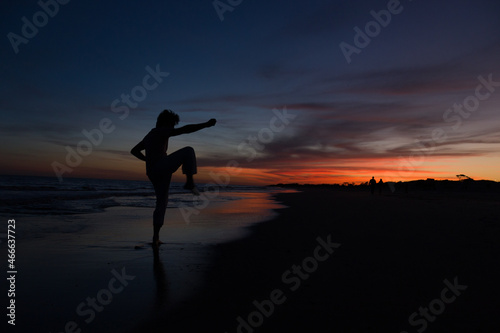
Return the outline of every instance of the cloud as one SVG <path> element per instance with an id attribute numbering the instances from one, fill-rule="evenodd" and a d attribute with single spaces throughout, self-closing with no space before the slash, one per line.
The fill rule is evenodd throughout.
<path id="1" fill-rule="evenodd" d="M 289 170 L 321 170 L 327 167 L 334 167 L 338 171 L 344 168 L 353 172 L 360 170 L 380 169 L 380 165 L 371 167 L 367 161 L 390 161 L 403 157 L 407 157 L 419 152 L 425 152 L 428 161 L 445 157 L 472 157 L 481 156 L 498 152 L 500 145 L 500 134 L 496 128 L 483 128 L 483 132 L 449 132 L 446 140 L 440 143 L 433 142 L 431 135 L 416 137 L 408 136 L 407 132 L 416 132 L 415 125 L 402 123 L 389 128 L 385 122 L 378 124 L 372 120 L 364 122 L 348 121 L 339 123 L 310 120 L 306 122 L 301 117 L 289 132 L 283 132 L 283 136 L 276 136 L 275 140 L 265 145 L 263 150 L 251 161 L 246 161 L 250 154 L 228 155 L 222 155 L 200 159 L 200 164 L 209 167 L 223 167 L 231 158 L 239 161 L 242 166 L 263 170 L 279 170 L 283 168 Z M 323 106 L 315 109 L 323 112 Z M 340 167 L 347 162 L 348 166 Z"/>
<path id="2" fill-rule="evenodd" d="M 393 67 L 352 72 L 323 78 L 324 82 L 331 84 L 332 92 L 342 93 L 385 95 L 404 96 L 421 95 L 436 95 L 467 91 L 475 88 L 477 84 L 477 76 L 492 73 L 498 73 L 500 69 L 497 59 L 500 54 L 500 47 L 498 41 L 477 49 L 468 50 L 467 54 L 456 57 L 436 63 L 431 63 L 400 67 Z"/>

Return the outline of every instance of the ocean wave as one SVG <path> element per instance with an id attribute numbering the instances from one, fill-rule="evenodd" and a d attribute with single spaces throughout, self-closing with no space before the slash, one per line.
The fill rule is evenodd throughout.
<path id="1" fill-rule="evenodd" d="M 144 181 L 105 180 L 91 179 L 68 179 L 63 183 L 59 183 L 52 178 L 44 177 L 0 176 L 0 208 L 4 214 L 10 215 L 14 214 L 33 215 L 62 215 L 79 214 L 100 212 L 111 207 L 128 207 L 155 208 L 155 195 L 151 183 Z M 216 201 L 230 201 L 239 199 L 238 192 L 247 192 L 262 191 L 262 187 L 250 186 L 220 186 L 199 184 L 200 193 L 217 191 L 225 194 L 217 196 Z M 183 183 L 172 183 L 170 188 L 169 207 L 178 207 L 181 203 L 188 206 L 196 204 L 192 194 L 183 189 Z"/>

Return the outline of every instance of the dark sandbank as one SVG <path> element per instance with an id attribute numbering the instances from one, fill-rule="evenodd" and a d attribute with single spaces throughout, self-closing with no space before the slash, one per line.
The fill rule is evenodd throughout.
<path id="1" fill-rule="evenodd" d="M 500 293 L 497 287 L 500 276 L 498 261 L 500 253 L 500 197 L 498 193 L 480 194 L 460 192 L 421 192 L 395 195 L 387 194 L 371 196 L 368 192 L 325 189 L 307 189 L 302 192 L 278 194 L 277 199 L 289 208 L 278 209 L 279 216 L 273 220 L 252 226 L 252 233 L 244 239 L 216 246 L 214 264 L 210 267 L 200 292 L 177 308 L 161 314 L 155 319 L 134 328 L 133 332 L 403 332 L 499 332 Z M 325 241 L 331 236 L 331 242 L 342 244 L 325 261 L 314 263 L 311 258 L 319 244 L 318 237 Z M 310 272 L 292 273 L 293 265 L 301 266 L 306 263 Z M 256 314 L 255 299 L 263 306 L 269 316 Z M 271 312 L 268 301 L 274 290 L 274 299 L 279 301 Z M 431 306 L 426 315 L 419 311 Z M 457 286 L 454 291 L 450 290 L 449 284 Z M 325 257 L 326 251 L 316 252 Z M 413 324 L 408 321 L 413 314 Z"/>

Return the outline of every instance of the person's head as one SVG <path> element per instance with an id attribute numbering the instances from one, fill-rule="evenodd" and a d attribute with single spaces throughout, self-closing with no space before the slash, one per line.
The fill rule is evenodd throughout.
<path id="1" fill-rule="evenodd" d="M 156 125 L 157 129 L 159 127 L 173 127 L 178 124 L 179 120 L 179 116 L 174 112 L 172 110 L 166 109 L 160 113 L 157 119 Z"/>

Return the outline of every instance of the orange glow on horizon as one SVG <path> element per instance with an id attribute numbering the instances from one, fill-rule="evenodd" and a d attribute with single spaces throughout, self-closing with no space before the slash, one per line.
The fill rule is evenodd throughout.
<path id="1" fill-rule="evenodd" d="M 261 168 L 245 166 L 238 166 L 233 168 L 200 166 L 195 179 L 199 184 L 215 183 L 223 186 L 238 185 L 256 185 L 261 186 L 282 183 L 317 184 L 341 184 L 346 182 L 358 184 L 366 182 L 373 177 L 386 181 L 405 181 L 432 178 L 439 180 L 445 179 L 457 180 L 456 174 L 465 174 L 476 180 L 485 179 L 496 181 L 500 181 L 500 175 L 496 169 L 500 163 L 500 156 L 483 156 L 464 158 L 429 158 L 413 168 L 401 164 L 401 159 L 375 159 L 331 161 L 325 160 L 302 162 L 287 164 L 282 162 L 270 168 Z M 71 172 L 63 175 L 68 178 L 89 178 L 112 179 L 148 180 L 143 163 L 127 157 L 111 158 L 106 154 L 96 153 L 94 158 L 86 160 Z M 48 155 L 35 162 L 26 157 L 19 160 L 8 161 L 0 171 L 1 174 L 41 176 L 56 177 L 51 167 L 52 160 Z M 184 182 L 184 177 L 179 169 L 173 176 L 172 180 L 176 182 Z"/>

